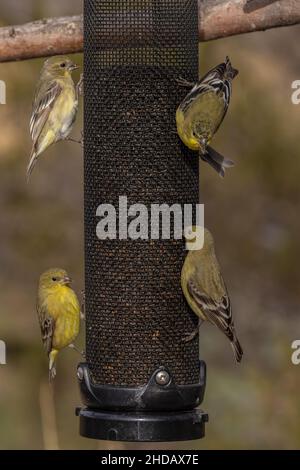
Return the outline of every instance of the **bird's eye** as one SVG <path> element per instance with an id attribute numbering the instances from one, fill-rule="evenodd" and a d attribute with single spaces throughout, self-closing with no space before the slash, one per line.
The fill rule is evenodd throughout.
<path id="1" fill-rule="evenodd" d="M 66 67 L 66 63 L 64 62 L 65 63 L 61 63 L 60 67 L 61 65 L 61 68 L 65 68 Z"/>
<path id="2" fill-rule="evenodd" d="M 58 280 L 57 277 L 52 277 L 52 281 L 55 282 Z"/>

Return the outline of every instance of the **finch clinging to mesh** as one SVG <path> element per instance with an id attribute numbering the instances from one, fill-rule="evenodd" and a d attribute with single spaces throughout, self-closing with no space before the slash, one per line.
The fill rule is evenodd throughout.
<path id="1" fill-rule="evenodd" d="M 27 168 L 27 179 L 29 179 L 38 158 L 49 146 L 61 140 L 66 140 L 71 132 L 73 125 L 75 121 L 78 108 L 78 98 L 81 85 L 81 80 L 76 89 L 72 77 L 72 72 L 79 67 L 66 57 L 54 57 L 49 59 L 45 62 L 41 72 L 35 95 L 30 123 L 30 132 L 33 143 L 32 151 L 30 157 L 30 161 Z"/>
<path id="2" fill-rule="evenodd" d="M 185 341 L 191 341 L 198 333 L 199 327 L 202 322 L 206 320 L 218 327 L 226 336 L 230 341 L 237 362 L 241 361 L 243 353 L 242 348 L 237 338 L 234 325 L 230 300 L 228 294 L 215 253 L 213 236 L 205 227 L 204 232 L 204 244 L 202 249 L 198 250 L 190 250 L 186 257 L 183 267 L 181 277 L 181 284 L 183 292 L 190 307 L 199 318 L 199 324 L 196 330 L 185 339 Z M 202 230 L 198 226 L 197 230 Z"/>
<path id="3" fill-rule="evenodd" d="M 37 305 L 37 310 L 43 343 L 49 358 L 49 377 L 51 381 L 56 376 L 56 369 L 55 364 L 58 352 L 62 349 L 68 346 L 76 349 L 72 343 L 78 335 L 80 326 L 80 306 L 75 292 L 71 289 L 70 285 L 72 281 L 65 270 L 56 268 L 58 269 L 49 269 L 40 276 Z"/>
<path id="4" fill-rule="evenodd" d="M 225 168 L 233 166 L 233 162 L 229 160 L 224 159 L 224 157 L 210 147 L 209 143 L 220 126 L 227 112 L 230 101 L 232 90 L 232 81 L 239 72 L 232 67 L 230 60 L 226 56 L 226 61 L 211 70 L 198 82 L 194 84 L 183 80 L 179 81 L 182 85 L 192 87 L 191 91 L 187 95 L 179 106 L 176 113 L 177 132 L 184 144 L 189 148 L 193 150 L 199 150 L 201 159 L 208 163 L 223 177 L 225 173 Z"/>

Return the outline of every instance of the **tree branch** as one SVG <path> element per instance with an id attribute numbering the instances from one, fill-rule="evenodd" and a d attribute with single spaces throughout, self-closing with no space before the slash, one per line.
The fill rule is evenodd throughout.
<path id="1" fill-rule="evenodd" d="M 72 17 L 65 17 L 49 19 L 45 19 L 19 26 L 4 27 L 0 29 L 0 62 L 29 59 L 33 58 L 50 56 L 60 54 L 68 54 L 82 51 L 83 47 L 83 25 L 82 16 L 74 16 Z"/>
<path id="2" fill-rule="evenodd" d="M 226 0 L 221 3 L 214 4 L 211 2 L 204 3 L 203 9 L 199 8 L 199 32 L 200 40 L 203 41 L 227 37 L 234 35 L 258 31 L 263 31 L 271 28 L 294 25 L 300 23 L 300 4 L 299 0 Z"/>
<path id="3" fill-rule="evenodd" d="M 199 0 L 199 41 L 206 41 L 254 31 L 260 31 L 276 27 L 300 24 L 300 0 L 213 0 L 203 1 Z M 29 59 L 39 57 L 44 57 L 59 54 L 68 54 L 83 51 L 83 26 L 82 16 L 60 18 L 46 19 L 19 26 L 6 27 L 0 28 L 0 62 Z M 127 34 L 134 40 L 135 30 L 131 29 Z M 102 40 L 100 35 L 97 40 Z M 145 31 L 145 35 L 150 32 Z"/>

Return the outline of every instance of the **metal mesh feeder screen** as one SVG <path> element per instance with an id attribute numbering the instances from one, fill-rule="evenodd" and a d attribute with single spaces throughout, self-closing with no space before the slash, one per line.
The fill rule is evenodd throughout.
<path id="1" fill-rule="evenodd" d="M 171 239 L 127 239 L 124 230 L 124 213 L 129 214 L 129 219 L 125 221 L 125 231 L 130 220 L 130 206 L 141 203 L 147 207 L 148 221 L 150 226 L 153 204 L 181 205 L 190 204 L 194 206 L 198 203 L 198 159 L 181 144 L 176 134 L 175 119 L 176 108 L 186 92 L 178 84 L 175 78 L 184 77 L 196 80 L 198 76 L 198 9 L 196 0 L 85 0 L 85 131 L 85 229 L 86 295 L 86 363 L 79 366 L 78 374 L 83 401 L 87 408 L 79 410 L 82 435 L 101 439 L 159 441 L 195 439 L 203 436 L 206 415 L 194 409 L 202 402 L 205 385 L 205 364 L 199 361 L 198 341 L 187 343 L 182 342 L 184 332 L 191 332 L 195 327 L 195 318 L 188 308 L 180 287 L 180 274 L 186 252 L 183 239 L 175 239 L 171 221 Z M 103 240 L 96 236 L 100 204 L 105 204 L 102 215 L 116 212 L 117 239 Z"/>

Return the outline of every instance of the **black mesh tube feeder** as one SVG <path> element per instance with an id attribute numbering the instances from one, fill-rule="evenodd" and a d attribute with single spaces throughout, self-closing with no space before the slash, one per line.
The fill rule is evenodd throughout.
<path id="1" fill-rule="evenodd" d="M 97 237 L 96 228 L 98 222 L 97 209 L 100 204 L 111 204 L 118 210 L 120 196 L 127 196 L 128 205 L 141 203 L 150 208 L 151 204 L 197 204 L 199 199 L 198 180 L 198 159 L 181 144 L 176 134 L 175 119 L 176 108 L 187 92 L 175 80 L 180 77 L 195 81 L 198 76 L 198 15 L 197 0 L 85 0 L 85 86 L 84 90 L 85 102 L 84 148 L 85 160 L 85 234 L 86 362 L 78 366 L 78 377 L 84 407 L 77 410 L 80 420 L 80 434 L 89 438 L 125 441 L 175 441 L 203 438 L 207 415 L 197 408 L 202 403 L 205 386 L 205 363 L 199 360 L 199 346 L 197 340 L 187 343 L 182 340 L 184 334 L 193 331 L 196 319 L 187 306 L 180 285 L 180 275 L 186 251 L 183 239 L 132 240 L 128 239 L 102 240 Z"/>

